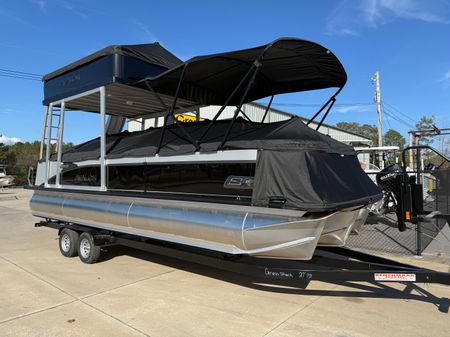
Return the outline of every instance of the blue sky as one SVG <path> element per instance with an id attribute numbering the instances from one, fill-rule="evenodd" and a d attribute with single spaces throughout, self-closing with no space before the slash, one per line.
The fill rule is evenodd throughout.
<path id="1" fill-rule="evenodd" d="M 373 101 L 374 87 L 370 80 L 376 69 L 381 73 L 382 98 L 387 108 L 384 118 L 384 129 L 393 128 L 405 135 L 420 117 L 435 115 L 438 128 L 450 127 L 450 1 L 438 0 L 423 1 L 419 0 L 267 1 L 194 1 L 169 1 L 19 0 L 14 1 L 0 0 L 0 68 L 40 74 L 44 74 L 111 44 L 136 44 L 158 41 L 183 60 L 193 56 L 257 46 L 282 36 L 293 36 L 315 41 L 331 49 L 340 59 L 347 71 L 349 80 L 327 122 L 331 124 L 341 121 L 353 121 L 372 124 L 377 124 L 376 107 Z M 0 77 L 0 134 L 10 138 L 15 137 L 27 141 L 39 140 L 42 124 L 42 103 L 43 90 L 41 82 Z M 280 96 L 274 101 L 275 107 L 309 117 L 331 91 L 322 91 Z M 73 117 L 73 127 L 67 140 L 78 141 L 96 133 L 98 124 L 96 119 Z"/>

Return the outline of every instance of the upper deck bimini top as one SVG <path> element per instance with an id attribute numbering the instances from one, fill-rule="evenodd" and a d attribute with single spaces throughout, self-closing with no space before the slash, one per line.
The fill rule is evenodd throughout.
<path id="1" fill-rule="evenodd" d="M 332 52 L 320 45 L 309 41 L 293 38 L 280 38 L 268 44 L 253 48 L 204 56 L 198 56 L 182 62 L 158 44 L 131 46 L 115 46 L 109 47 L 49 74 L 44 77 L 45 98 L 44 105 L 101 86 L 106 86 L 108 94 L 107 113 L 132 118 L 143 116 L 162 115 L 171 107 L 175 110 L 208 105 L 237 105 L 279 94 L 336 87 L 341 88 L 345 85 L 347 77 L 343 66 Z M 67 104 L 65 108 L 99 112 L 98 104 L 94 104 L 95 100 L 86 98 Z"/>
<path id="2" fill-rule="evenodd" d="M 154 76 L 183 62 L 163 47 L 158 43 L 151 44 L 129 45 L 115 45 L 109 46 L 54 71 L 48 74 L 43 77 L 44 85 L 44 104 L 46 104 L 65 98 L 105 85 L 110 85 L 114 83 L 128 84 L 133 83 L 147 76 Z"/>

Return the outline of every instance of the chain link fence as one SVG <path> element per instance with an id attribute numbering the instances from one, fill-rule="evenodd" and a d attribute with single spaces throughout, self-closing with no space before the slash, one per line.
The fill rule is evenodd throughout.
<path id="1" fill-rule="evenodd" d="M 380 181 L 380 176 L 377 181 L 377 173 L 370 173 L 369 177 L 383 189 L 383 199 L 371 206 L 369 216 L 366 222 L 362 227 L 358 235 L 352 235 L 348 238 L 347 247 L 396 255 L 421 255 L 422 253 L 438 235 L 446 224 L 448 220 L 441 218 L 431 219 L 428 221 L 421 221 L 415 224 L 408 222 L 407 221 L 405 231 L 400 232 L 398 228 L 396 211 L 397 207 L 397 197 L 395 191 L 395 179 L 389 179 L 394 177 L 395 173 L 389 173 L 385 175 L 386 179 Z M 422 183 L 422 191 L 424 211 L 429 212 L 433 212 L 438 211 L 443 214 L 450 214 L 450 169 L 441 169 L 437 170 L 421 172 L 419 181 Z M 417 174 L 410 172 L 409 177 L 414 176 L 417 181 Z"/>

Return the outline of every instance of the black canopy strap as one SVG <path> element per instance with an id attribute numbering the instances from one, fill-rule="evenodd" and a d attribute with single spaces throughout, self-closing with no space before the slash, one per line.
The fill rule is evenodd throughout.
<path id="1" fill-rule="evenodd" d="M 272 101 L 273 103 L 274 95 L 272 95 L 266 108 L 265 112 L 261 121 L 261 123 L 264 123 L 264 121 L 271 107 Z"/>
<path id="2" fill-rule="evenodd" d="M 317 131 L 319 129 L 326 118 L 331 109 L 336 101 L 336 98 L 333 98 L 330 105 L 328 107 L 325 113 L 321 119 L 315 130 Z"/>
<path id="3" fill-rule="evenodd" d="M 164 118 L 164 123 L 156 153 L 160 153 L 159 152 L 161 148 L 165 132 L 166 125 L 168 120 L 168 117 L 171 115 L 175 120 L 174 112 L 180 89 L 186 69 L 188 64 L 186 63 L 183 68 L 179 78 L 175 95 L 170 110 L 168 110 Z M 197 146 L 191 135 L 185 130 L 181 124 L 182 123 L 176 123 L 180 128 L 187 138 L 190 143 L 196 147 L 198 147 Z M 165 103 L 164 106 L 166 106 Z"/>
<path id="4" fill-rule="evenodd" d="M 252 64 L 252 65 L 248 70 L 234 89 L 220 109 L 208 125 L 206 129 L 200 137 L 197 142 L 197 146 L 200 146 L 201 142 L 217 119 L 218 119 L 224 110 L 228 105 L 230 100 L 234 97 L 237 92 L 241 87 L 253 70 L 256 64 Z"/>
<path id="5" fill-rule="evenodd" d="M 258 60 L 254 62 L 254 70 L 251 78 L 244 92 L 237 108 L 234 113 L 234 115 L 228 127 L 219 149 L 222 150 L 226 142 L 230 132 L 239 113 L 246 98 L 249 91 L 253 85 L 257 74 L 260 69 L 262 64 Z"/>
<path id="6" fill-rule="evenodd" d="M 339 88 L 336 92 L 336 93 L 331 96 L 327 101 L 314 115 L 306 124 L 307 125 L 308 125 L 315 120 L 316 117 L 332 102 L 340 92 L 343 88 L 344 87 L 339 87 Z"/>

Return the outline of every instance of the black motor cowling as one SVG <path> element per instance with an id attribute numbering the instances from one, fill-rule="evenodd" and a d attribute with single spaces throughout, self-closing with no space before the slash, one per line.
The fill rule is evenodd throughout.
<path id="1" fill-rule="evenodd" d="M 395 182 L 398 176 L 403 174 L 403 168 L 400 164 L 396 163 L 385 168 L 378 173 L 377 172 L 376 179 L 377 185 L 382 189 L 386 191 L 397 192 L 396 189 L 396 184 Z"/>

